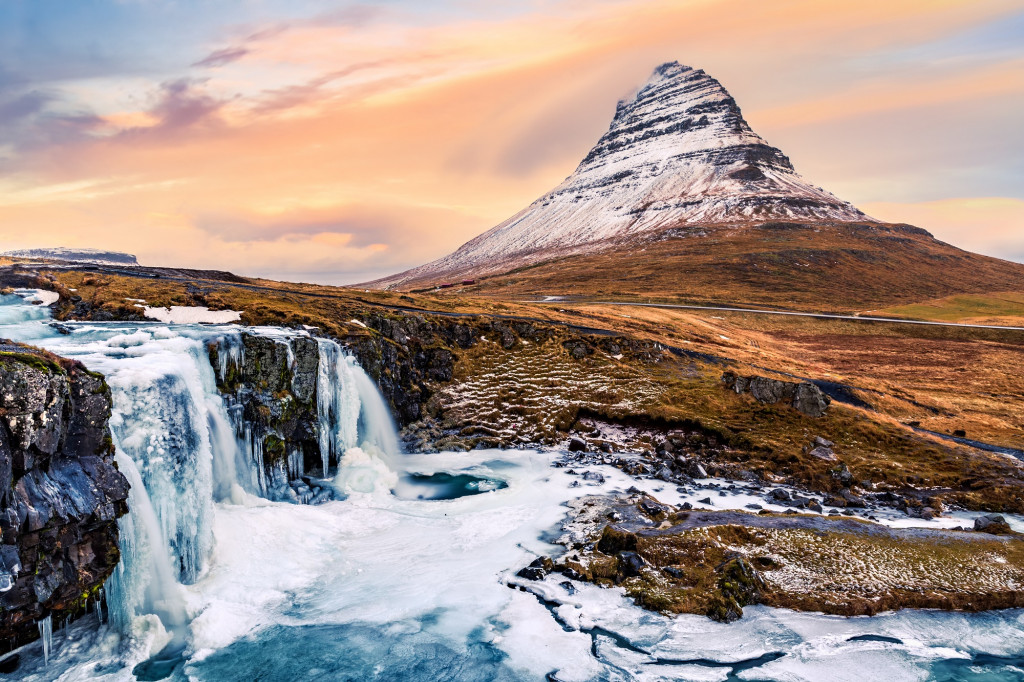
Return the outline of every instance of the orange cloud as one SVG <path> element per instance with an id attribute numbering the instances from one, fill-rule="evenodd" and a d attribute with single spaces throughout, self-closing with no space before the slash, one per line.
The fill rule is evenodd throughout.
<path id="1" fill-rule="evenodd" d="M 126 249 L 137 253 L 144 262 L 228 268 L 249 274 L 336 273 L 335 281 L 354 281 L 436 258 L 518 210 L 566 176 L 608 125 L 617 98 L 629 94 L 659 62 L 676 58 L 707 70 L 728 86 L 766 137 L 787 126 L 909 106 L 934 106 L 952 99 L 1024 92 L 1021 59 L 928 70 L 927 77 L 882 69 L 855 79 L 845 67 L 849 60 L 881 50 L 939 39 L 967 26 L 991 21 L 1020 7 L 1010 0 L 866 0 L 859 2 L 728 0 L 621 2 L 551 4 L 514 19 L 419 26 L 392 20 L 359 27 L 306 25 L 268 33 L 241 46 L 216 46 L 206 52 L 204 82 L 183 78 L 134 93 L 135 111 L 105 90 L 95 98 L 108 103 L 104 134 L 33 149 L 17 161 L 19 170 L 0 186 L 0 238 L 12 247 L 46 243 Z M 75 90 L 88 98 L 88 83 Z M 828 186 L 830 178 L 811 178 Z"/>
<path id="2" fill-rule="evenodd" d="M 873 215 L 881 219 L 926 227 L 939 239 L 970 250 L 1005 259 L 1024 260 L 1024 242 L 1020 237 L 1024 232 L 1024 200 L 1001 197 L 981 197 L 977 198 L 954 198 L 938 201 L 915 203 L 885 203 L 867 204 L 865 208 Z"/>

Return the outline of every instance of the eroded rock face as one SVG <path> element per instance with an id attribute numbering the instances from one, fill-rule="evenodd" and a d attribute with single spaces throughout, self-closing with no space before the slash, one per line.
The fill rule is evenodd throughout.
<path id="1" fill-rule="evenodd" d="M 748 393 L 759 402 L 769 405 L 785 403 L 802 413 L 815 418 L 824 416 L 832 400 L 811 382 L 788 382 L 757 375 L 742 377 L 732 372 L 727 372 L 722 375 L 723 384 L 738 394 Z"/>
<path id="2" fill-rule="evenodd" d="M 111 405 L 110 391 L 102 377 L 87 371 L 83 366 L 27 347 L 5 344 L 0 351 L 0 650 L 7 650 L 39 637 L 36 622 L 52 614 L 57 621 L 81 614 L 119 562 L 117 519 L 127 511 L 128 482 L 113 462 L 113 447 L 108 428 Z"/>
<path id="3" fill-rule="evenodd" d="M 310 501 L 316 492 L 303 478 L 307 473 L 322 472 L 322 462 L 318 434 L 317 384 L 320 362 L 319 344 L 315 338 L 300 336 L 281 338 L 242 332 L 242 362 L 238 365 L 228 363 L 224 375 L 218 377 L 218 389 L 225 398 L 234 417 L 236 429 L 247 428 L 249 432 L 246 437 L 261 456 L 268 496 L 277 500 Z M 220 366 L 218 355 L 223 349 L 212 343 L 208 349 L 214 367 Z M 332 499 L 329 494 L 320 501 Z"/>

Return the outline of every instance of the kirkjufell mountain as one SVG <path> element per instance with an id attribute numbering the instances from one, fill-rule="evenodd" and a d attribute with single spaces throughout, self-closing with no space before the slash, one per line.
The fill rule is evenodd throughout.
<path id="1" fill-rule="evenodd" d="M 610 127 L 567 179 L 528 207 L 439 260 L 368 284 L 378 288 L 414 289 L 473 279 L 478 292 L 495 289 L 526 294 L 670 294 L 684 299 L 827 304 L 838 309 L 977 290 L 989 291 L 1018 286 L 1024 277 L 1024 266 L 962 251 L 938 241 L 921 228 L 883 223 L 800 176 L 787 156 L 755 133 L 743 117 L 739 105 L 720 82 L 703 71 L 672 62 L 659 66 L 631 99 L 620 101 Z"/>
<path id="2" fill-rule="evenodd" d="M 545 250 L 580 250 L 583 245 L 640 234 L 679 224 L 715 224 L 777 219 L 805 221 L 871 221 L 861 210 L 801 178 L 787 156 L 755 133 L 743 117 L 738 104 L 721 83 L 701 70 L 672 62 L 661 65 L 631 99 L 620 101 L 610 127 L 575 170 L 560 185 L 517 214 L 469 242 L 449 256 L 385 281 L 389 282 L 507 260 L 516 256 L 542 257 Z"/>

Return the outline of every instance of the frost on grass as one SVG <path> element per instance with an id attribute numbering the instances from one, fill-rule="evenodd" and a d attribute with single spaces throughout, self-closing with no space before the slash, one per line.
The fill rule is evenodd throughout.
<path id="1" fill-rule="evenodd" d="M 502 439 L 505 443 L 550 442 L 560 439 L 572 425 L 581 409 L 599 411 L 639 412 L 642 406 L 655 403 L 664 390 L 639 368 L 616 361 L 612 356 L 599 352 L 580 360 L 572 359 L 562 346 L 556 343 L 522 345 L 513 352 L 505 352 L 494 344 L 482 344 L 463 355 L 454 381 L 440 390 L 436 403 L 444 405 L 443 420 L 449 425 L 463 424 L 478 425 L 462 428 L 461 436 L 483 435 Z"/>
<path id="2" fill-rule="evenodd" d="M 566 533 L 560 542 L 571 549 L 562 562 L 563 571 L 603 585 L 619 585 L 643 607 L 671 613 L 701 613 L 722 621 L 740 617 L 744 606 L 757 604 L 845 615 L 868 615 L 905 608 L 933 608 L 973 611 L 1024 606 L 1024 540 L 1018 535 L 997 536 L 972 531 L 889 527 L 852 518 L 713 511 L 689 511 L 661 504 L 647 496 L 617 499 L 593 497 L 579 501 L 564 528 Z"/>

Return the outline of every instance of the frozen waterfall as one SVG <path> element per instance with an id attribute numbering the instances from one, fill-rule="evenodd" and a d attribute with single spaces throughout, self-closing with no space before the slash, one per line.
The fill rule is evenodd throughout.
<path id="1" fill-rule="evenodd" d="M 127 633 L 137 617 L 153 613 L 168 631 L 183 630 L 189 619 L 183 586 L 193 583 L 203 574 L 213 546 L 214 503 L 250 504 L 254 496 L 265 496 L 270 487 L 264 460 L 264 446 L 239 408 L 228 403 L 217 387 L 246 361 L 242 328 L 142 323 L 77 323 L 55 331 L 40 308 L 14 296 L 2 296 L 0 320 L 4 335 L 78 360 L 105 375 L 112 392 L 113 410 L 110 422 L 118 465 L 130 482 L 129 513 L 120 522 L 121 563 L 106 587 L 109 620 Z M 340 462 L 349 450 L 391 457 L 398 453 L 397 438 L 388 410 L 370 378 L 336 342 L 318 338 L 319 360 L 316 378 L 317 439 L 325 478 L 331 462 Z M 290 341 L 307 333 L 270 329 L 243 332 L 268 336 L 276 343 L 285 344 L 289 366 L 296 364 Z M 298 478 L 304 475 L 301 451 L 287 452 L 284 476 Z M 310 494 L 295 501 L 309 502 Z M 212 362 L 210 346 L 217 350 Z"/>

